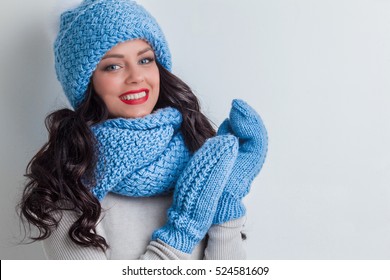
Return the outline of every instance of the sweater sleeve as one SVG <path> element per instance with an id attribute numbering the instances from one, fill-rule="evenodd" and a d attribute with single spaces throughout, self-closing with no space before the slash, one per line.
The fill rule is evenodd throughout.
<path id="1" fill-rule="evenodd" d="M 215 224 L 209 229 L 208 234 L 208 239 L 207 246 L 205 252 L 204 259 L 209 260 L 220 260 L 237 259 L 239 260 L 246 259 L 245 243 L 243 239 L 242 234 L 246 218 L 245 216 L 241 217 L 241 218 L 229 221 L 222 224 Z"/>
<path id="2" fill-rule="evenodd" d="M 190 254 L 187 254 L 180 251 L 174 248 L 169 245 L 158 239 L 155 241 L 151 241 L 149 245 L 147 246 L 145 254 L 144 254 L 139 258 L 142 260 L 186 260 L 190 259 Z"/>

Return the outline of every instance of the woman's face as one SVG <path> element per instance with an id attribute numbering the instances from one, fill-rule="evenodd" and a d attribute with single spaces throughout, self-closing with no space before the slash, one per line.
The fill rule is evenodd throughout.
<path id="1" fill-rule="evenodd" d="M 99 63 L 92 77 L 92 83 L 95 91 L 105 103 L 109 111 L 111 117 L 136 118 L 145 116 L 151 113 L 157 102 L 159 96 L 160 82 L 159 71 L 155 60 L 155 56 L 153 51 L 149 44 L 142 40 L 138 39 L 136 40 L 128 41 L 118 44 L 108 51 Z"/>

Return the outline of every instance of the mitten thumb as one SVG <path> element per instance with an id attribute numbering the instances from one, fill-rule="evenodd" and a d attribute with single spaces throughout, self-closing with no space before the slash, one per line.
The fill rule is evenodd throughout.
<path id="1" fill-rule="evenodd" d="M 225 119 L 219 127 L 217 133 L 217 135 L 220 135 L 233 134 L 232 129 L 231 130 L 229 119 L 227 119 L 229 118 Z"/>

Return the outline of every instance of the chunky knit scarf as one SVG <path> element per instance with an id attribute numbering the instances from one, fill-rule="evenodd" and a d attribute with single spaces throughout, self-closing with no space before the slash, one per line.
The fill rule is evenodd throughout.
<path id="1" fill-rule="evenodd" d="M 91 128 L 96 138 L 98 146 L 98 158 L 95 176 L 96 184 L 92 191 L 95 196 L 101 201 L 109 191 L 127 196 L 142 197 L 168 193 L 172 190 L 180 174 L 190 159 L 190 153 L 179 130 L 182 120 L 182 116 L 178 110 L 168 107 L 157 111 L 143 118 L 131 119 L 125 119 L 121 118 L 108 120 Z"/>

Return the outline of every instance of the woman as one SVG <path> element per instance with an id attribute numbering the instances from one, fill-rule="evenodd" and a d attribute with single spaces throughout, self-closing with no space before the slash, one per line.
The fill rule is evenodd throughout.
<path id="1" fill-rule="evenodd" d="M 187 85 L 171 73 L 171 58 L 166 40 L 155 19 L 145 10 L 134 2 L 126 0 L 85 0 L 77 7 L 62 14 L 60 29 L 54 47 L 57 76 L 74 110 L 63 109 L 50 114 L 46 121 L 50 139 L 29 163 L 27 174 L 28 180 L 21 203 L 21 216 L 39 229 L 39 234 L 32 239 L 43 241 L 48 258 L 63 259 L 210 259 L 245 258 L 241 233 L 245 218 L 245 209 L 241 201 L 248 192 L 252 180 L 259 172 L 264 161 L 267 144 L 266 132 L 258 114 L 243 101 L 234 100 L 230 118 L 221 125 L 217 136 L 209 121 L 200 111 L 198 100 Z M 239 148 L 236 136 L 240 138 Z"/>

